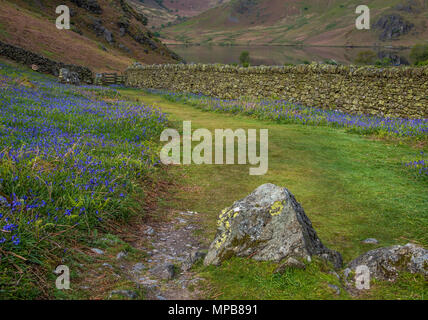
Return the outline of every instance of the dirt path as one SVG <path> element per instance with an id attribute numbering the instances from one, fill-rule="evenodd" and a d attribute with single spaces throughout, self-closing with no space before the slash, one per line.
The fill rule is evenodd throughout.
<path id="1" fill-rule="evenodd" d="M 146 290 L 146 299 L 159 300 L 184 300 L 198 299 L 200 293 L 196 288 L 197 283 L 203 279 L 199 278 L 196 274 L 188 270 L 196 260 L 189 257 L 201 256 L 201 243 L 193 233 L 199 229 L 198 218 L 199 220 L 199 214 L 195 212 L 179 212 L 172 215 L 171 219 L 165 222 L 148 224 L 143 227 L 143 237 L 146 241 L 142 244 L 136 244 L 137 249 L 147 252 L 148 257 L 145 263 L 137 263 L 131 268 L 130 274 L 135 282 Z"/>

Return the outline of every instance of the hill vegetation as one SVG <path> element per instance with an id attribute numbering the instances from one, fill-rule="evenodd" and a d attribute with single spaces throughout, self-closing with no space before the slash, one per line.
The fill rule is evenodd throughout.
<path id="1" fill-rule="evenodd" d="M 103 72 L 122 71 L 135 60 L 145 63 L 177 62 L 179 58 L 159 41 L 146 27 L 147 17 L 137 12 L 123 0 L 96 0 L 92 1 L 82 0 L 70 0 L 66 1 L 54 0 L 27 1 L 21 0 L 11 1 L 1 0 L 0 11 L 0 40 L 39 54 L 56 61 L 85 66 L 97 72 Z M 61 4 L 69 5 L 71 12 L 71 30 L 58 30 L 55 25 L 56 17 L 55 8 Z"/>
<path id="2" fill-rule="evenodd" d="M 335 0 L 232 0 L 179 24 L 165 28 L 161 33 L 162 38 L 170 42 L 222 44 L 238 44 L 253 45 L 258 44 L 281 45 L 289 44 L 367 46 L 380 45 L 407 46 L 419 41 L 425 41 L 428 37 L 428 31 L 426 23 L 428 15 L 428 2 L 424 0 L 375 0 L 370 2 L 369 6 L 371 10 L 371 30 L 356 30 L 355 21 L 358 16 L 355 12 L 356 8 L 362 2 L 354 0 L 341 1 Z"/>

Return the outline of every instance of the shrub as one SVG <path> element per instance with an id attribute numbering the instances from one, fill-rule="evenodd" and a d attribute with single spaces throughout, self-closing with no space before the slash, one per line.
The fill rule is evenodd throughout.
<path id="1" fill-rule="evenodd" d="M 419 65 L 419 63 L 428 61 L 428 44 L 418 44 L 414 46 L 411 48 L 410 58 L 415 65 Z"/>
<path id="2" fill-rule="evenodd" d="M 384 57 L 386 58 L 376 60 L 375 63 L 375 65 L 380 67 L 387 66 L 391 66 L 392 64 L 392 60 L 390 58 Z"/>
<path id="3" fill-rule="evenodd" d="M 365 65 L 372 64 L 375 62 L 376 58 L 376 54 L 375 52 L 371 50 L 366 50 L 368 51 L 363 51 L 359 52 L 355 60 L 353 61 L 357 64 L 363 64 Z"/>
<path id="4" fill-rule="evenodd" d="M 241 53 L 239 59 L 241 64 L 245 67 L 248 67 L 250 62 L 250 55 L 248 51 L 244 51 L 242 52 Z"/>

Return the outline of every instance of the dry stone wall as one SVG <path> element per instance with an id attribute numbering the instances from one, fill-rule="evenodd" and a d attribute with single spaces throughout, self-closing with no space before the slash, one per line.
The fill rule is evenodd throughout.
<path id="1" fill-rule="evenodd" d="M 89 68 L 81 66 L 67 64 L 60 62 L 54 61 L 38 54 L 29 51 L 19 47 L 4 43 L 5 42 L 0 41 L 0 56 L 3 56 L 9 59 L 28 66 L 37 65 L 39 72 L 51 74 L 55 76 L 59 76 L 60 69 L 65 68 L 72 72 L 76 72 L 79 76 L 79 80 L 88 83 L 92 83 L 93 79 L 93 75 L 91 70 Z"/>
<path id="2" fill-rule="evenodd" d="M 332 109 L 357 114 L 367 114 L 393 117 L 416 118 L 428 118 L 428 67 L 416 68 L 412 67 L 386 68 L 346 66 L 336 66 L 319 64 L 277 67 L 267 67 L 263 66 L 246 68 L 224 65 L 185 65 L 181 64 L 169 65 L 142 65 L 136 64 L 126 70 L 126 85 L 136 87 L 158 89 L 163 89 L 175 92 L 187 92 L 227 99 L 242 97 L 272 97 L 284 99 L 290 102 L 326 109 Z"/>

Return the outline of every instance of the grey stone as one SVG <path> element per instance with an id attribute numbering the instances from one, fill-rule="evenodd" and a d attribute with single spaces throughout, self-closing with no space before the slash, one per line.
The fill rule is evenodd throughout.
<path id="1" fill-rule="evenodd" d="M 311 222 L 300 205 L 290 191 L 272 184 L 266 184 L 257 188 L 253 193 L 241 200 L 237 201 L 230 207 L 222 211 L 219 217 L 217 233 L 204 261 L 204 265 L 219 265 L 223 261 L 233 256 L 248 257 L 260 261 L 280 261 L 289 257 L 300 258 L 316 255 L 332 262 L 335 268 L 340 268 L 342 264 L 342 256 L 337 252 L 329 249 L 323 245 L 312 226 Z"/>
<path id="2" fill-rule="evenodd" d="M 126 257 L 127 255 L 127 253 L 123 251 L 119 252 L 116 256 L 116 259 L 119 260 Z"/>
<path id="3" fill-rule="evenodd" d="M 328 287 L 329 287 L 334 290 L 336 291 L 334 292 L 338 295 L 340 295 L 341 291 L 339 287 L 335 285 L 329 284 L 328 283 Z"/>
<path id="4" fill-rule="evenodd" d="M 102 255 L 104 254 L 104 251 L 100 249 L 96 248 L 92 248 L 91 251 L 97 254 Z"/>
<path id="5" fill-rule="evenodd" d="M 345 279 L 349 279 L 348 278 L 352 271 L 350 268 L 346 268 L 343 272 L 343 274 L 345 278 Z"/>
<path id="6" fill-rule="evenodd" d="M 153 235 L 155 232 L 153 228 L 149 226 L 148 226 L 144 232 L 146 235 Z"/>
<path id="7" fill-rule="evenodd" d="M 192 251 L 194 252 L 190 253 L 186 259 L 182 264 L 181 268 L 183 271 L 187 271 L 191 269 L 195 263 L 196 265 L 196 263 L 204 258 L 205 258 L 206 254 L 205 252 L 199 251 Z"/>
<path id="8" fill-rule="evenodd" d="M 103 266 L 108 268 L 113 269 L 113 266 L 111 264 L 107 263 L 103 263 Z"/>
<path id="9" fill-rule="evenodd" d="M 298 260 L 291 257 L 286 260 L 286 261 L 281 263 L 276 269 L 274 273 L 277 273 L 282 274 L 288 269 L 293 268 L 298 269 L 302 269 L 302 270 L 306 269 L 306 265 Z"/>
<path id="10" fill-rule="evenodd" d="M 365 244 L 377 244 L 380 242 L 377 239 L 373 238 L 368 238 L 362 241 Z"/>
<path id="11" fill-rule="evenodd" d="M 155 268 L 150 269 L 150 273 L 162 279 L 170 280 L 170 279 L 174 278 L 174 277 L 176 274 L 175 266 L 172 264 L 167 263 L 167 264 L 160 265 L 153 267 Z"/>
<path id="12" fill-rule="evenodd" d="M 410 243 L 403 246 L 397 245 L 389 247 L 385 247 L 372 250 L 360 256 L 349 263 L 348 268 L 354 272 L 358 266 L 363 265 L 367 266 L 369 268 L 371 278 L 376 278 L 382 280 L 395 281 L 400 271 L 404 271 L 412 273 L 418 273 L 428 277 L 428 250 Z"/>
<path id="13" fill-rule="evenodd" d="M 115 290 L 111 292 L 109 297 L 110 299 L 115 295 L 117 295 L 125 297 L 131 299 L 136 299 L 138 296 L 136 292 L 129 290 Z"/>
<path id="14" fill-rule="evenodd" d="M 137 263 L 133 266 L 132 271 L 135 273 L 139 273 L 145 269 L 145 265 L 142 263 Z"/>
<path id="15" fill-rule="evenodd" d="M 77 72 L 73 72 L 66 68 L 61 68 L 59 72 L 59 79 L 61 83 L 65 83 L 75 85 L 80 85 L 80 80 L 79 75 Z"/>
<path id="16" fill-rule="evenodd" d="M 114 38 L 112 32 L 105 28 L 103 32 L 104 39 L 109 43 L 112 44 L 114 42 Z"/>

